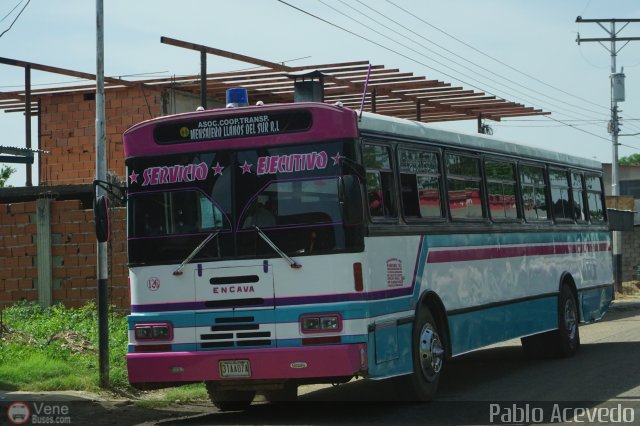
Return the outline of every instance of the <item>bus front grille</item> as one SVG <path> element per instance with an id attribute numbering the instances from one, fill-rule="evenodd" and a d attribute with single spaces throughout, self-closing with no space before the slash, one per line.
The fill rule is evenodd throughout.
<path id="1" fill-rule="evenodd" d="M 263 346 L 270 346 L 272 343 L 272 332 L 268 330 L 260 330 L 260 324 L 254 322 L 256 318 L 248 316 L 246 317 L 223 317 L 215 319 L 215 324 L 210 327 L 211 333 L 204 333 L 200 335 L 200 346 L 202 349 L 225 348 L 240 347 Z"/>

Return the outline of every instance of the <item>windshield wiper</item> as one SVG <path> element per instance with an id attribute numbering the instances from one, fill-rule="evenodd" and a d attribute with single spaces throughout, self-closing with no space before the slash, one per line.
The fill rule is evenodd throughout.
<path id="1" fill-rule="evenodd" d="M 253 227 L 257 232 L 260 237 L 279 255 L 286 261 L 289 263 L 291 268 L 299 269 L 303 266 L 287 255 L 257 226 L 255 224 Z"/>
<path id="2" fill-rule="evenodd" d="M 187 257 L 181 264 L 173 273 L 173 275 L 182 275 L 182 270 L 186 264 L 190 262 L 205 245 L 219 234 L 219 231 L 211 234 L 206 237 Z"/>

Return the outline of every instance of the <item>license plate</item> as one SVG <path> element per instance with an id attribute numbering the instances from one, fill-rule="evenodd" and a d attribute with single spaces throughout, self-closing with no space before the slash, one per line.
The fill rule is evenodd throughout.
<path id="1" fill-rule="evenodd" d="M 230 378 L 243 377 L 241 378 L 251 377 L 251 373 L 249 360 L 223 360 L 219 361 L 219 365 L 220 377 L 225 378 Z"/>

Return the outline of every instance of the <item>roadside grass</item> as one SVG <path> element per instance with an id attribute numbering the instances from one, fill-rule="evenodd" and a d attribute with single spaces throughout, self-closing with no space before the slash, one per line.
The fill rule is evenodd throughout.
<path id="1" fill-rule="evenodd" d="M 94 302 L 79 308 L 67 308 L 59 304 L 45 309 L 33 302 L 19 302 L 12 306 L 0 311 L 0 385 L 0 389 L 27 391 L 60 391 L 65 390 L 84 391 L 104 394 L 105 390 L 99 387 L 97 308 Z M 149 392 L 141 392 L 131 387 L 127 380 L 126 359 L 128 331 L 126 315 L 111 310 L 109 314 L 109 344 L 110 396 L 117 397 L 125 396 L 134 400 L 135 404 L 158 407 L 178 402 L 192 402 L 209 400 L 203 384 L 195 384 Z"/>
<path id="2" fill-rule="evenodd" d="M 97 310 L 95 304 L 91 303 L 79 308 L 66 308 L 62 305 L 55 305 L 46 309 L 32 302 L 20 302 L 1 311 L 0 334 L 0 374 L 4 386 L 29 391 L 77 390 L 99 392 Z M 110 381 L 113 389 L 119 391 L 128 391 L 125 358 L 127 347 L 127 324 L 125 315 L 110 311 L 109 319 Z"/>

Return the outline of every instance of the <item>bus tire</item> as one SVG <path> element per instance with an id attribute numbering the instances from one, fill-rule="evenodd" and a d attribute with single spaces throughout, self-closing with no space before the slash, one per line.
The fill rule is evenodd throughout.
<path id="1" fill-rule="evenodd" d="M 580 347 L 579 322 L 579 315 L 577 301 L 573 293 L 568 285 L 563 285 L 559 294 L 558 313 L 558 323 L 559 327 L 556 333 L 557 350 L 560 357 L 570 357 L 576 354 Z"/>
<path id="2" fill-rule="evenodd" d="M 558 324 L 558 329 L 522 338 L 521 341 L 523 349 L 527 357 L 534 359 L 540 359 L 562 357 L 571 357 L 577 352 L 580 346 L 579 327 L 579 318 L 576 298 L 568 285 L 563 285 L 558 296 L 558 310 L 557 314 Z"/>
<path id="3" fill-rule="evenodd" d="M 440 377 L 441 370 L 445 355 L 445 351 L 437 324 L 428 308 L 424 307 L 418 312 L 415 322 L 412 336 L 413 346 L 412 350 L 413 360 L 413 373 L 407 377 L 408 381 L 411 399 L 419 401 L 429 401 L 433 399 L 436 393 Z"/>
<path id="4" fill-rule="evenodd" d="M 209 397 L 213 404 L 221 411 L 239 411 L 246 410 L 252 402 L 256 393 L 255 391 L 247 390 L 242 390 L 218 389 L 215 382 L 206 382 L 206 386 Z"/>

